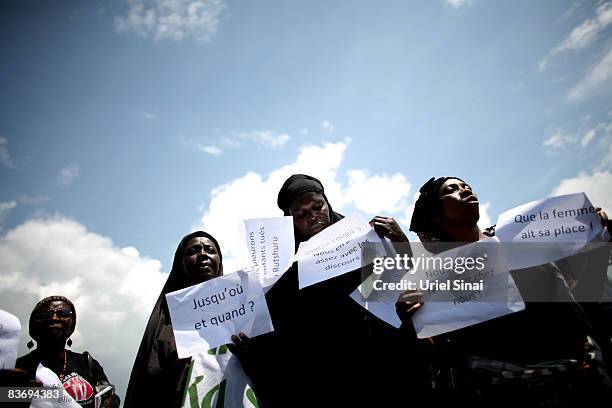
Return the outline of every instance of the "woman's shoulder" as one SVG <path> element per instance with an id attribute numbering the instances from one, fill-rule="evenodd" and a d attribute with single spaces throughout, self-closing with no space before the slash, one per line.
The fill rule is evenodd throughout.
<path id="1" fill-rule="evenodd" d="M 35 349 L 29 353 L 16 359 L 16 368 L 25 370 L 30 372 L 33 368 L 34 372 L 40 360 Z"/>

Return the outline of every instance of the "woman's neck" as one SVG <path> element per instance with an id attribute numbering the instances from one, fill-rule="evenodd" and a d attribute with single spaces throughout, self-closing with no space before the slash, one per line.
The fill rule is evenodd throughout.
<path id="1" fill-rule="evenodd" d="M 488 238 L 482 232 L 476 223 L 463 223 L 455 222 L 451 224 L 450 223 L 443 226 L 447 237 L 450 242 L 474 242 Z"/>
<path id="2" fill-rule="evenodd" d="M 65 352 L 65 344 L 60 342 L 52 343 L 38 344 L 37 349 L 41 356 L 42 360 L 53 361 L 62 358 Z"/>

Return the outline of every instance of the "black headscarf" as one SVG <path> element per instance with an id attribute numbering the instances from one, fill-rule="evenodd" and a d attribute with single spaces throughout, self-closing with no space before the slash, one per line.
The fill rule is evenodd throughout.
<path id="1" fill-rule="evenodd" d="M 218 277 L 223 275 L 221 250 L 218 243 L 212 235 L 202 231 L 196 231 L 185 236 L 179 244 L 176 250 L 171 271 L 154 307 L 143 336 L 134 364 L 125 398 L 124 407 L 156 406 L 173 407 L 180 406 L 186 387 L 190 358 L 179 359 L 173 334 L 171 321 L 165 297 L 167 293 L 187 287 L 191 285 L 183 266 L 184 246 L 192 239 L 196 237 L 205 237 L 211 240 L 217 248 L 220 260 Z"/>
<path id="2" fill-rule="evenodd" d="M 278 207 L 283 211 L 284 215 L 290 215 L 289 213 L 292 203 L 300 196 L 307 193 L 317 193 L 322 195 L 326 202 L 330 213 L 330 223 L 332 224 L 345 217 L 341 214 L 334 212 L 325 194 L 322 183 L 317 179 L 311 176 L 303 174 L 294 174 L 285 181 L 278 194 L 277 203 Z M 306 240 L 297 230 L 294 230 L 296 247 L 302 242 Z"/>

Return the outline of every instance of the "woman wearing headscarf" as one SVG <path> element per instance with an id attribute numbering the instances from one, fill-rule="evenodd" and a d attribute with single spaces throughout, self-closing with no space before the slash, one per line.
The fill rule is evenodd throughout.
<path id="1" fill-rule="evenodd" d="M 386 406 L 380 402 L 392 396 L 405 400 L 406 391 L 419 388 L 410 378 L 418 369 L 412 360 L 413 367 L 406 366 L 403 351 L 409 348 L 414 337 L 411 333 L 406 337 L 371 315 L 349 296 L 361 282 L 361 269 L 356 270 L 302 289 L 298 286 L 298 266 L 296 262 L 269 291 L 266 297 L 275 329 L 273 333 L 251 339 L 247 342 L 234 341 L 237 347 L 244 345 L 251 350 L 243 355 L 267 356 L 266 360 L 255 363 L 255 358 L 245 364 L 245 370 L 255 382 L 255 390 L 265 407 L 311 406 Z M 296 247 L 344 217 L 333 210 L 320 181 L 308 175 L 297 174 L 288 178 L 279 191 L 277 204 L 284 214 L 293 216 Z M 375 217 L 370 223 L 379 234 L 396 242 L 408 241 L 394 219 L 385 217 Z M 394 381 L 409 386 L 400 390 L 388 386 Z M 391 362 L 380 366 L 381 362 Z"/>
<path id="2" fill-rule="evenodd" d="M 125 399 L 125 408 L 155 406 L 172 408 L 181 406 L 185 394 L 191 358 L 179 359 L 174 338 L 171 320 L 165 295 L 170 292 L 185 288 L 223 275 L 222 256 L 219 245 L 213 236 L 203 231 L 197 231 L 183 237 L 176 250 L 171 271 L 154 307 L 143 336 L 132 371 Z"/>
<path id="3" fill-rule="evenodd" d="M 504 406 L 574 406 L 587 396 L 582 393 L 587 390 L 600 392 L 601 388 L 592 385 L 601 383 L 585 361 L 584 348 L 588 327 L 570 294 L 563 278 L 552 263 L 510 272 L 526 304 L 525 310 L 439 336 L 433 338 L 441 372 L 436 385 L 444 401 L 454 403 L 461 401 L 478 406 L 487 406 L 493 403 Z M 482 231 L 477 224 L 479 217 L 479 201 L 472 189 L 465 181 L 456 177 L 431 178 L 420 190 L 420 196 L 416 202 L 410 229 L 416 233 L 427 250 L 437 254 L 442 248 L 435 243 L 451 243 L 455 246 L 483 240 L 495 233 L 491 230 Z M 421 303 L 420 299 L 411 301 L 410 306 Z"/>
<path id="4" fill-rule="evenodd" d="M 78 353 L 66 349 L 66 344 L 71 345 L 70 337 L 74 332 L 76 325 L 76 310 L 72 302 L 63 296 L 50 296 L 43 299 L 36 304 L 31 314 L 29 322 L 29 333 L 36 342 L 36 349 L 28 354 L 17 359 L 16 368 L 25 370 L 31 379 L 35 378 L 37 369 L 40 364 L 54 372 L 57 376 L 70 396 L 83 407 L 91 408 L 95 406 L 96 385 L 110 385 L 102 367 L 88 352 Z M 103 407 L 119 408 L 119 399 L 113 392 L 109 391 L 103 400 Z M 34 343 L 30 342 L 27 346 L 32 347 Z"/>

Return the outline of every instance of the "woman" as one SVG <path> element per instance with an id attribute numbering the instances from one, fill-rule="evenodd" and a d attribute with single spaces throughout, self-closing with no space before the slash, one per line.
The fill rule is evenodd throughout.
<path id="1" fill-rule="evenodd" d="M 179 359 L 177 353 L 169 312 L 165 297 L 167 293 L 191 286 L 223 275 L 222 256 L 219 245 L 213 236 L 203 231 L 196 231 L 184 237 L 179 244 L 175 253 L 172 269 L 150 316 L 132 371 L 125 400 L 125 407 L 141 407 L 156 406 L 172 408 L 181 406 L 185 392 L 191 358 Z"/>
<path id="2" fill-rule="evenodd" d="M 65 349 L 67 343 L 69 347 L 72 342 L 69 338 L 75 330 L 76 322 L 76 310 L 72 302 L 63 296 L 49 296 L 37 303 L 32 311 L 29 322 L 29 333 L 38 345 L 35 350 L 17 360 L 15 367 L 27 371 L 30 377 L 34 379 L 39 363 L 53 371 L 59 378 L 67 392 L 83 407 L 93 408 L 95 404 L 96 385 L 110 385 L 101 365 L 87 352 L 81 354 Z M 103 400 L 106 407 L 119 407 L 119 398 L 110 391 Z M 32 345 L 31 341 L 28 346 Z"/>
<path id="3" fill-rule="evenodd" d="M 302 289 L 298 288 L 298 264 L 294 264 L 270 290 L 266 297 L 275 329 L 272 333 L 244 341 L 234 338 L 235 347 L 247 372 L 254 381 L 255 390 L 265 407 L 309 406 L 391 406 L 380 402 L 393 397 L 405 401 L 405 393 L 419 388 L 416 378 L 423 380 L 417 360 L 407 355 L 406 350 L 414 351 L 409 345 L 416 340 L 412 333 L 401 333 L 372 316 L 348 296 L 361 282 L 361 269 L 356 270 Z M 277 203 L 285 215 L 293 216 L 296 247 L 344 217 L 332 209 L 320 181 L 308 175 L 298 174 L 288 178 L 279 191 Z M 396 242 L 408 240 L 393 218 L 375 217 L 370 223 L 379 234 Z"/>
<path id="4" fill-rule="evenodd" d="M 490 404 L 540 406 L 566 406 L 578 403 L 588 389 L 592 396 L 601 391 L 595 370 L 587 370 L 584 349 L 588 326 L 572 298 L 562 277 L 552 263 L 510 272 L 527 305 L 525 310 L 433 338 L 435 339 L 441 374 L 436 385 L 443 398 L 454 403 L 463 398 L 472 405 L 486 405 Z M 444 242 L 459 245 L 483 240 L 493 233 L 480 230 L 477 224 L 479 217 L 479 201 L 471 187 L 455 176 L 429 180 L 420 190 L 421 194 L 415 205 L 410 229 L 418 234 L 419 238 L 426 248 L 434 253 L 440 250 L 434 244 Z M 413 300 L 407 306 L 418 307 L 422 300 Z"/>

